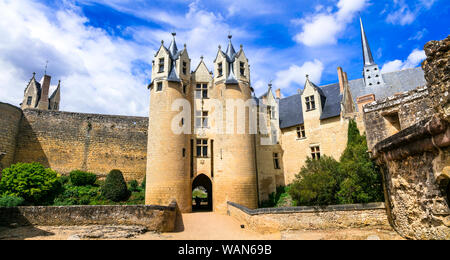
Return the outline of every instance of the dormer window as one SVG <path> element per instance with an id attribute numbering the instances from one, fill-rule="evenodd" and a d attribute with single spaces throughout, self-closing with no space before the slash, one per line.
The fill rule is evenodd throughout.
<path id="1" fill-rule="evenodd" d="M 32 99 L 32 98 L 30 95 L 27 100 L 27 105 L 31 105 Z"/>
<path id="2" fill-rule="evenodd" d="M 159 61 L 159 69 L 158 73 L 160 73 L 164 72 L 165 63 L 165 59 L 163 58 L 162 57 Z"/>
<path id="3" fill-rule="evenodd" d="M 306 103 L 307 111 L 311 111 L 316 109 L 315 101 L 315 97 L 313 96 L 309 96 L 311 97 L 306 97 Z"/>
<path id="4" fill-rule="evenodd" d="M 376 71 L 379 69 L 375 68 L 373 69 Z"/>
<path id="5" fill-rule="evenodd" d="M 219 63 L 218 66 L 218 77 L 224 76 L 223 75 L 223 63 Z"/>
<path id="6" fill-rule="evenodd" d="M 240 74 L 241 76 L 245 76 L 245 63 L 244 62 L 240 62 Z"/>
<path id="7" fill-rule="evenodd" d="M 183 62 L 183 66 L 182 70 L 184 75 L 188 74 L 187 73 L 187 63 L 185 62 Z"/>
<path id="8" fill-rule="evenodd" d="M 376 75 L 376 77 L 379 77 L 379 75 Z"/>

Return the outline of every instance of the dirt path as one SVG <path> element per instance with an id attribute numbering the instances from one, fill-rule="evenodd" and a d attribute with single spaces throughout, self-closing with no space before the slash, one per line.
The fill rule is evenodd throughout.
<path id="1" fill-rule="evenodd" d="M 137 239 L 157 239 L 180 240 L 277 240 L 282 238 L 280 233 L 265 235 L 260 234 L 247 229 L 246 228 L 242 229 L 241 225 L 238 221 L 231 217 L 208 212 L 209 213 L 199 213 L 183 214 L 183 226 L 179 226 L 178 229 L 183 231 L 171 233 L 166 233 L 158 235 L 149 233 L 137 237 Z"/>
<path id="2" fill-rule="evenodd" d="M 368 228 L 360 228 L 318 230 L 306 230 L 286 231 L 265 235 L 257 233 L 246 228 L 241 228 L 241 223 L 229 216 L 212 213 L 193 213 L 191 214 L 183 214 L 183 221 L 178 224 L 177 231 L 172 233 L 163 233 L 161 234 L 150 232 L 143 234 L 141 231 L 142 227 L 118 226 L 90 226 L 68 227 L 44 227 L 40 226 L 34 227 L 0 228 L 0 240 L 4 239 L 23 240 L 64 240 L 76 238 L 80 239 L 114 239 L 149 240 L 364 240 L 369 239 L 396 240 L 403 239 L 393 230 L 384 228 L 378 229 L 372 227 Z"/>

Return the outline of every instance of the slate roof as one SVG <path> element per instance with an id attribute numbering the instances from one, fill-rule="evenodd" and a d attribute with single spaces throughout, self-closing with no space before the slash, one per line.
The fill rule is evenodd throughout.
<path id="1" fill-rule="evenodd" d="M 422 68 L 418 67 L 416 68 L 409 69 L 383 74 L 382 75 L 385 83 L 385 87 L 380 87 L 375 85 L 373 86 L 366 87 L 362 78 L 360 79 L 349 81 L 350 89 L 356 105 L 356 99 L 359 97 L 370 94 L 374 94 L 377 101 L 394 95 L 398 93 L 402 93 L 426 85 L 426 82 Z"/>
<path id="2" fill-rule="evenodd" d="M 326 99 L 325 98 L 325 103 L 322 103 L 322 114 L 320 118 L 320 120 L 322 120 L 338 116 L 340 116 L 341 112 L 341 103 L 343 96 L 340 92 L 340 87 L 338 83 L 334 83 L 336 84 L 333 84 L 321 87 L 322 92 Z"/>
<path id="3" fill-rule="evenodd" d="M 302 111 L 301 94 L 297 94 L 295 95 L 281 99 L 279 107 L 280 127 L 282 129 L 294 126 L 303 124 L 304 120 Z"/>
<path id="4" fill-rule="evenodd" d="M 386 85 L 383 87 L 376 86 L 370 87 L 366 87 L 362 78 L 360 79 L 349 81 L 349 86 L 356 105 L 356 98 L 370 94 L 374 94 L 376 99 L 378 100 L 392 96 L 396 94 L 408 91 L 426 85 L 426 83 L 423 70 L 419 67 L 417 68 L 409 69 L 383 74 L 382 75 Z M 321 96 L 322 114 L 319 120 L 340 116 L 341 110 L 341 103 L 343 96 L 340 92 L 340 88 L 338 83 L 327 85 L 326 86 L 318 87 L 313 84 L 318 90 Z M 301 100 L 301 94 L 297 94 L 280 100 L 280 127 L 282 129 L 299 125 L 304 123 Z"/>

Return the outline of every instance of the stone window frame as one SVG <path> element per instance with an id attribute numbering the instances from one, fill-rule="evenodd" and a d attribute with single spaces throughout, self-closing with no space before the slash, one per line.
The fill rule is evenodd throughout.
<path id="1" fill-rule="evenodd" d="M 244 77 L 245 77 L 245 62 L 240 62 L 240 75 Z"/>
<path id="2" fill-rule="evenodd" d="M 156 86 L 157 84 L 155 92 L 162 92 L 163 90 L 163 82 L 158 82 L 157 81 Z"/>
<path id="3" fill-rule="evenodd" d="M 306 129 L 304 124 L 301 125 L 297 127 L 296 126 L 297 140 L 303 140 L 307 138 L 306 133 Z"/>
<path id="4" fill-rule="evenodd" d="M 223 75 L 223 63 L 221 62 L 219 63 L 218 64 L 218 77 L 222 77 Z"/>
<path id="5" fill-rule="evenodd" d="M 194 95 L 195 99 L 209 99 L 208 83 L 197 83 L 196 86 Z"/>
<path id="6" fill-rule="evenodd" d="M 165 58 L 160 58 L 159 61 L 159 68 L 158 73 L 162 73 L 164 72 L 165 62 Z"/>
<path id="7" fill-rule="evenodd" d="M 28 96 L 27 101 L 26 105 L 27 104 L 29 107 L 32 103 L 32 96 Z"/>
<path id="8" fill-rule="evenodd" d="M 209 128 L 209 113 L 210 112 L 201 110 L 195 112 L 195 128 L 198 129 L 202 129 Z"/>
<path id="9" fill-rule="evenodd" d="M 182 63 L 182 71 L 184 75 L 187 75 L 187 63 L 188 62 L 184 61 Z"/>
<path id="10" fill-rule="evenodd" d="M 316 106 L 315 97 L 314 95 L 310 96 L 309 96 L 305 98 L 306 106 L 306 112 L 312 111 L 316 110 Z"/>
<path id="11" fill-rule="evenodd" d="M 320 160 L 321 156 L 321 154 L 320 145 L 312 145 L 311 147 L 310 145 L 312 159 L 315 160 Z"/>
<path id="12" fill-rule="evenodd" d="M 208 158 L 208 139 L 196 139 L 196 152 L 197 158 Z"/>
<path id="13" fill-rule="evenodd" d="M 281 170 L 280 158 L 279 153 L 273 153 L 273 159 L 274 165 L 274 169 L 279 170 Z"/>

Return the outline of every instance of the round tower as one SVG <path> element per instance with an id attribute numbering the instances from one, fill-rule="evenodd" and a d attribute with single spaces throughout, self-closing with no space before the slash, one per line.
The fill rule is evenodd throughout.
<path id="1" fill-rule="evenodd" d="M 216 135 L 217 143 L 214 160 L 217 161 L 218 168 L 214 178 L 214 211 L 225 213 L 227 209 L 227 202 L 234 202 L 254 210 L 258 206 L 257 183 L 255 157 L 255 135 L 250 132 L 250 124 L 249 107 L 251 107 L 252 95 L 252 89 L 250 85 L 250 75 L 248 61 L 244 54 L 242 46 L 240 50 L 236 52 L 231 42 L 231 36 L 229 36 L 229 43 L 227 51 L 224 53 L 220 48 L 215 63 L 216 74 L 215 81 L 216 83 L 215 88 L 221 93 L 221 97 L 224 107 L 224 116 L 223 123 L 225 132 Z"/>
<path id="2" fill-rule="evenodd" d="M 175 133 L 172 128 L 173 121 L 181 111 L 172 111 L 172 104 L 178 99 L 184 99 L 183 86 L 183 78 L 188 78 L 188 75 L 183 75 L 188 68 L 184 67 L 189 60 L 186 50 L 178 51 L 175 40 L 175 33 L 174 39 L 168 50 L 163 43 L 155 56 L 155 61 L 153 62 L 152 81 L 150 88 L 150 106 L 148 140 L 147 166 L 146 175 L 146 205 L 168 205 L 175 199 L 179 207 L 182 212 L 190 212 L 192 208 L 192 199 L 190 187 L 190 177 L 188 171 L 186 171 L 187 143 L 186 135 Z M 186 120 L 179 120 L 181 125 Z"/>

